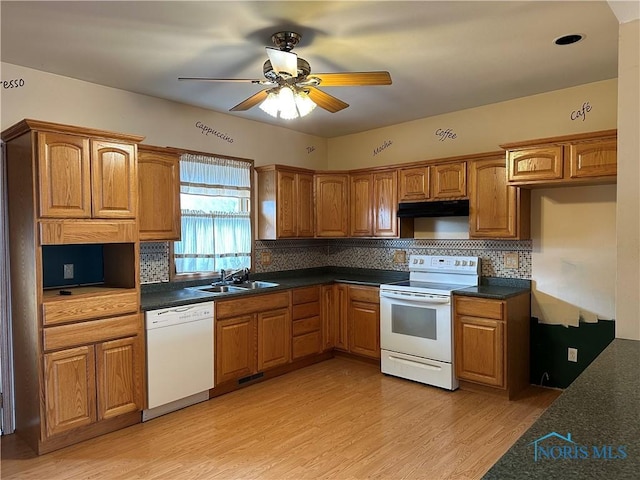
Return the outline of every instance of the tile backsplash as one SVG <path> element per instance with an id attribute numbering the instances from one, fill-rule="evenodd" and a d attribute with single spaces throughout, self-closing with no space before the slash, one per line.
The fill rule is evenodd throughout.
<path id="1" fill-rule="evenodd" d="M 481 260 L 481 275 L 485 277 L 497 277 L 531 279 L 531 253 L 532 245 L 530 240 L 517 241 L 507 240 L 443 240 L 409 239 L 300 239 L 294 240 L 254 241 L 254 272 L 261 273 L 328 266 L 408 271 L 408 262 L 394 263 L 394 259 L 404 255 L 407 261 L 410 254 L 478 256 Z M 141 284 L 169 282 L 169 244 L 165 242 L 144 243 L 140 247 L 140 262 Z M 509 254 L 510 263 L 505 261 L 505 254 Z M 515 256 L 517 265 L 512 262 Z"/>

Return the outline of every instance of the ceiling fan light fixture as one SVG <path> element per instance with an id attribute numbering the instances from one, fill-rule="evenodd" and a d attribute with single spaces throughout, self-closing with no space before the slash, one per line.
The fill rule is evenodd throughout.
<path id="1" fill-rule="evenodd" d="M 273 117 L 288 120 L 306 116 L 314 110 L 316 105 L 304 90 L 298 90 L 288 86 L 283 86 L 276 90 L 269 91 L 266 98 L 259 106 L 261 110 Z"/>

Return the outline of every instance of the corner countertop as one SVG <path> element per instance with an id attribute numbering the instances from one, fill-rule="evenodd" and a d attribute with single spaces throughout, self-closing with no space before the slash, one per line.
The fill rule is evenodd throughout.
<path id="1" fill-rule="evenodd" d="M 250 295 L 273 293 L 281 290 L 316 285 L 328 284 L 337 282 L 373 286 L 401 281 L 408 279 L 408 272 L 368 269 L 357 269 L 333 267 L 329 268 L 307 269 L 281 272 L 257 274 L 250 276 L 254 280 L 260 280 L 278 283 L 279 286 L 243 292 L 226 293 L 222 295 L 212 294 L 195 290 L 189 287 L 211 283 L 206 281 L 143 285 L 141 289 L 141 311 L 147 311 L 209 301 L 213 301 Z"/>
<path id="2" fill-rule="evenodd" d="M 492 277 L 482 277 L 480 285 L 465 288 L 453 291 L 453 295 L 460 295 L 494 299 L 502 300 L 525 293 L 530 293 L 531 287 L 531 281 L 524 279 L 516 279 Z"/>
<path id="3" fill-rule="evenodd" d="M 615 339 L 554 402 L 485 475 L 483 479 L 549 479 L 553 478 L 572 479 L 625 479 L 637 478 L 640 471 L 640 341 L 620 339 Z"/>

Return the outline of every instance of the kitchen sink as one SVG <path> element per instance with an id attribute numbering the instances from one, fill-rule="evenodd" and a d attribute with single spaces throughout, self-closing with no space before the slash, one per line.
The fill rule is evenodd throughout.
<path id="1" fill-rule="evenodd" d="M 260 281 L 247 281 L 236 284 L 229 284 L 209 285 L 194 287 L 188 287 L 191 289 L 216 294 L 233 293 L 237 293 L 245 291 L 273 287 L 278 286 L 279 284 L 270 282 Z"/>

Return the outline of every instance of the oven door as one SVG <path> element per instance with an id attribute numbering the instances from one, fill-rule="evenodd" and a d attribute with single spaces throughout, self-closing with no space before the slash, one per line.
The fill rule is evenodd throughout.
<path id="1" fill-rule="evenodd" d="M 382 349 L 416 356 L 448 363 L 452 363 L 452 344 L 451 297 L 447 295 L 433 295 L 417 293 L 384 291 L 380 290 L 380 341 Z"/>

